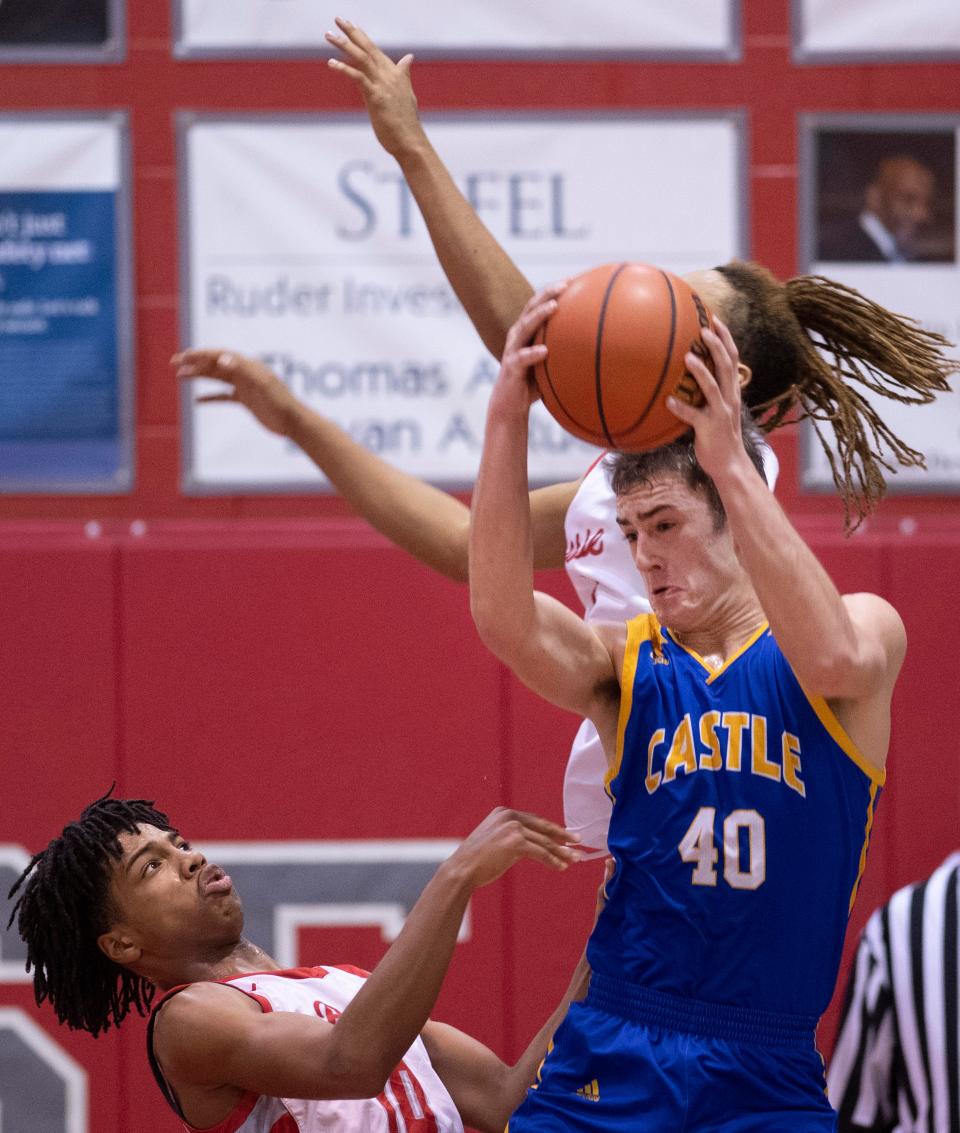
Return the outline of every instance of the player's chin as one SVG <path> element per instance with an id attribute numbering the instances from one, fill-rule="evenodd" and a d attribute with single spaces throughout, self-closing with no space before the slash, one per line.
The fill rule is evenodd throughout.
<path id="1" fill-rule="evenodd" d="M 664 626 L 680 633 L 689 632 L 696 628 L 699 620 L 686 592 L 675 588 L 671 588 L 651 598 L 651 604 L 659 622 Z"/>
<path id="2" fill-rule="evenodd" d="M 242 903 L 239 896 L 235 891 L 218 897 L 207 905 L 204 910 L 204 914 L 213 923 L 222 925 L 226 924 L 235 925 L 238 929 L 242 929 L 244 918 Z"/>

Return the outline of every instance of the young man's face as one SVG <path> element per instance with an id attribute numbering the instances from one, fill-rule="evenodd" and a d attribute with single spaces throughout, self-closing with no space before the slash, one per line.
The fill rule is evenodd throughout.
<path id="1" fill-rule="evenodd" d="M 733 584 L 742 580 L 743 571 L 736 556 L 733 540 L 727 525 L 717 528 L 714 514 L 705 495 L 689 487 L 680 474 L 666 473 L 647 483 L 637 484 L 617 497 L 618 524 L 630 544 L 635 564 L 644 579 L 652 609 L 661 623 L 680 632 L 706 628 L 730 598 Z"/>
<path id="2" fill-rule="evenodd" d="M 111 958 L 143 970 L 154 970 L 181 959 L 198 961 L 237 942 L 243 926 L 242 906 L 230 880 L 220 867 L 212 865 L 179 834 L 146 824 L 139 825 L 137 834 L 121 834 L 119 839 L 124 855 L 114 866 L 109 893 L 116 919 L 112 932 L 129 942 L 138 955 L 133 960 L 114 954 Z"/>

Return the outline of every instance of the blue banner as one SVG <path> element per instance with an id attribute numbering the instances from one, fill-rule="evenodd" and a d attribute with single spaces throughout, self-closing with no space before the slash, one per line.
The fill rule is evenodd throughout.
<path id="1" fill-rule="evenodd" d="M 118 480 L 126 460 L 120 399 L 120 357 L 118 328 L 117 193 L 109 191 L 6 192 L 0 192 L 0 475 L 7 490 L 16 488 L 12 481 L 66 486 Z"/>

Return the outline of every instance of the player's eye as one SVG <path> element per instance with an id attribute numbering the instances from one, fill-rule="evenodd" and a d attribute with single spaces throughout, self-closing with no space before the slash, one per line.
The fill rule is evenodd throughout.
<path id="1" fill-rule="evenodd" d="M 190 852 L 192 848 L 189 842 L 184 841 L 180 843 L 178 847 L 181 851 Z"/>
<path id="2" fill-rule="evenodd" d="M 626 541 L 631 543 L 635 543 L 637 538 L 636 532 L 632 531 L 624 531 L 623 535 Z"/>

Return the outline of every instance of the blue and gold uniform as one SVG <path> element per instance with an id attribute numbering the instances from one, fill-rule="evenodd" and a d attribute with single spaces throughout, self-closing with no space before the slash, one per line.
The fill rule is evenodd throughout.
<path id="1" fill-rule="evenodd" d="M 862 875 L 882 774 L 864 760 L 824 700 L 804 692 L 766 624 L 717 671 L 647 614 L 628 623 L 616 754 L 606 784 L 614 803 L 608 843 L 617 868 L 607 888 L 607 902 L 587 948 L 593 975 L 587 1001 L 574 1005 L 557 1033 L 537 1084 L 510 1122 L 510 1133 L 552 1129 L 817 1133 L 835 1128 L 813 1030 L 833 991 L 847 920 Z"/>

